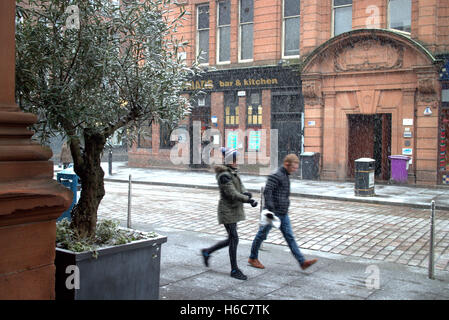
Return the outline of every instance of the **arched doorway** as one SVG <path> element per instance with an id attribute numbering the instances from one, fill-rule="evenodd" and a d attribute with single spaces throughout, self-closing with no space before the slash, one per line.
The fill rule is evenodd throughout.
<path id="1" fill-rule="evenodd" d="M 304 151 L 319 152 L 322 156 L 321 177 L 325 179 L 338 180 L 352 179 L 354 172 L 353 168 L 355 159 L 367 156 L 376 160 L 376 180 L 388 180 L 390 175 L 389 155 L 409 155 L 411 159 L 408 174 L 409 183 L 435 184 L 437 180 L 438 111 L 441 98 L 439 96 L 438 69 L 435 57 L 421 45 L 412 39 L 388 30 L 374 29 L 360 29 L 342 34 L 327 41 L 308 54 L 303 64 L 301 75 L 304 104 Z M 431 117 L 423 111 L 428 107 L 434 111 Z"/>

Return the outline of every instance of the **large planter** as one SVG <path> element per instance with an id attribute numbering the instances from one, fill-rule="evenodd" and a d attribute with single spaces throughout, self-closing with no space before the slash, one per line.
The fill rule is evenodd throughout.
<path id="1" fill-rule="evenodd" d="M 155 238 L 135 241 L 127 244 L 97 249 L 98 257 L 94 258 L 91 252 L 76 253 L 68 250 L 57 248 L 55 261 L 56 269 L 56 291 L 55 296 L 57 300 L 101 300 L 118 299 L 123 300 L 128 299 L 137 300 L 146 299 L 155 300 L 159 298 L 160 261 L 161 245 L 168 240 L 165 236 L 159 236 Z M 79 283 L 75 280 L 79 274 Z"/>

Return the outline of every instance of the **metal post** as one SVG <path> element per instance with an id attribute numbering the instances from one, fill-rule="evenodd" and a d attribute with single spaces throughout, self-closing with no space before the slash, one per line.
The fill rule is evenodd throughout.
<path id="1" fill-rule="evenodd" d="M 261 191 L 259 192 L 261 192 L 260 207 L 260 216 L 261 216 L 264 205 L 264 187 L 261 187 Z M 264 250 L 263 245 L 263 241 L 260 246 L 259 250 Z"/>
<path id="2" fill-rule="evenodd" d="M 112 175 L 112 148 L 109 148 L 108 159 L 108 169 L 109 175 Z"/>
<path id="3" fill-rule="evenodd" d="M 432 200 L 431 205 L 430 227 L 430 242 L 429 263 L 429 277 L 430 279 L 434 279 L 434 243 L 435 229 L 434 231 L 435 223 L 435 202 L 436 201 Z"/>
<path id="4" fill-rule="evenodd" d="M 129 175 L 129 181 L 128 198 L 128 210 L 127 223 L 127 227 L 130 228 L 131 228 L 131 207 L 132 189 L 132 178 L 130 173 Z"/>

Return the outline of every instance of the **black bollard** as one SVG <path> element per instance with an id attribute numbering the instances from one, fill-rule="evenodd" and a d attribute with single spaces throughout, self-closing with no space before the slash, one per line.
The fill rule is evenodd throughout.
<path id="1" fill-rule="evenodd" d="M 108 167 L 109 175 L 112 175 L 112 150 L 110 147 L 108 157 Z"/>

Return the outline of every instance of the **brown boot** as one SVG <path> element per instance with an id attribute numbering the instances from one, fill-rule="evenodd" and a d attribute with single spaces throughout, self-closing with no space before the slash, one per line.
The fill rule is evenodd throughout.
<path id="1" fill-rule="evenodd" d="M 265 268 L 263 264 L 261 264 L 261 262 L 257 259 L 250 259 L 252 258 L 248 259 L 248 263 L 253 267 L 263 269 Z"/>
<path id="2" fill-rule="evenodd" d="M 317 259 L 311 259 L 313 260 L 308 260 L 304 261 L 301 265 L 301 269 L 304 270 L 306 269 L 317 262 Z"/>

